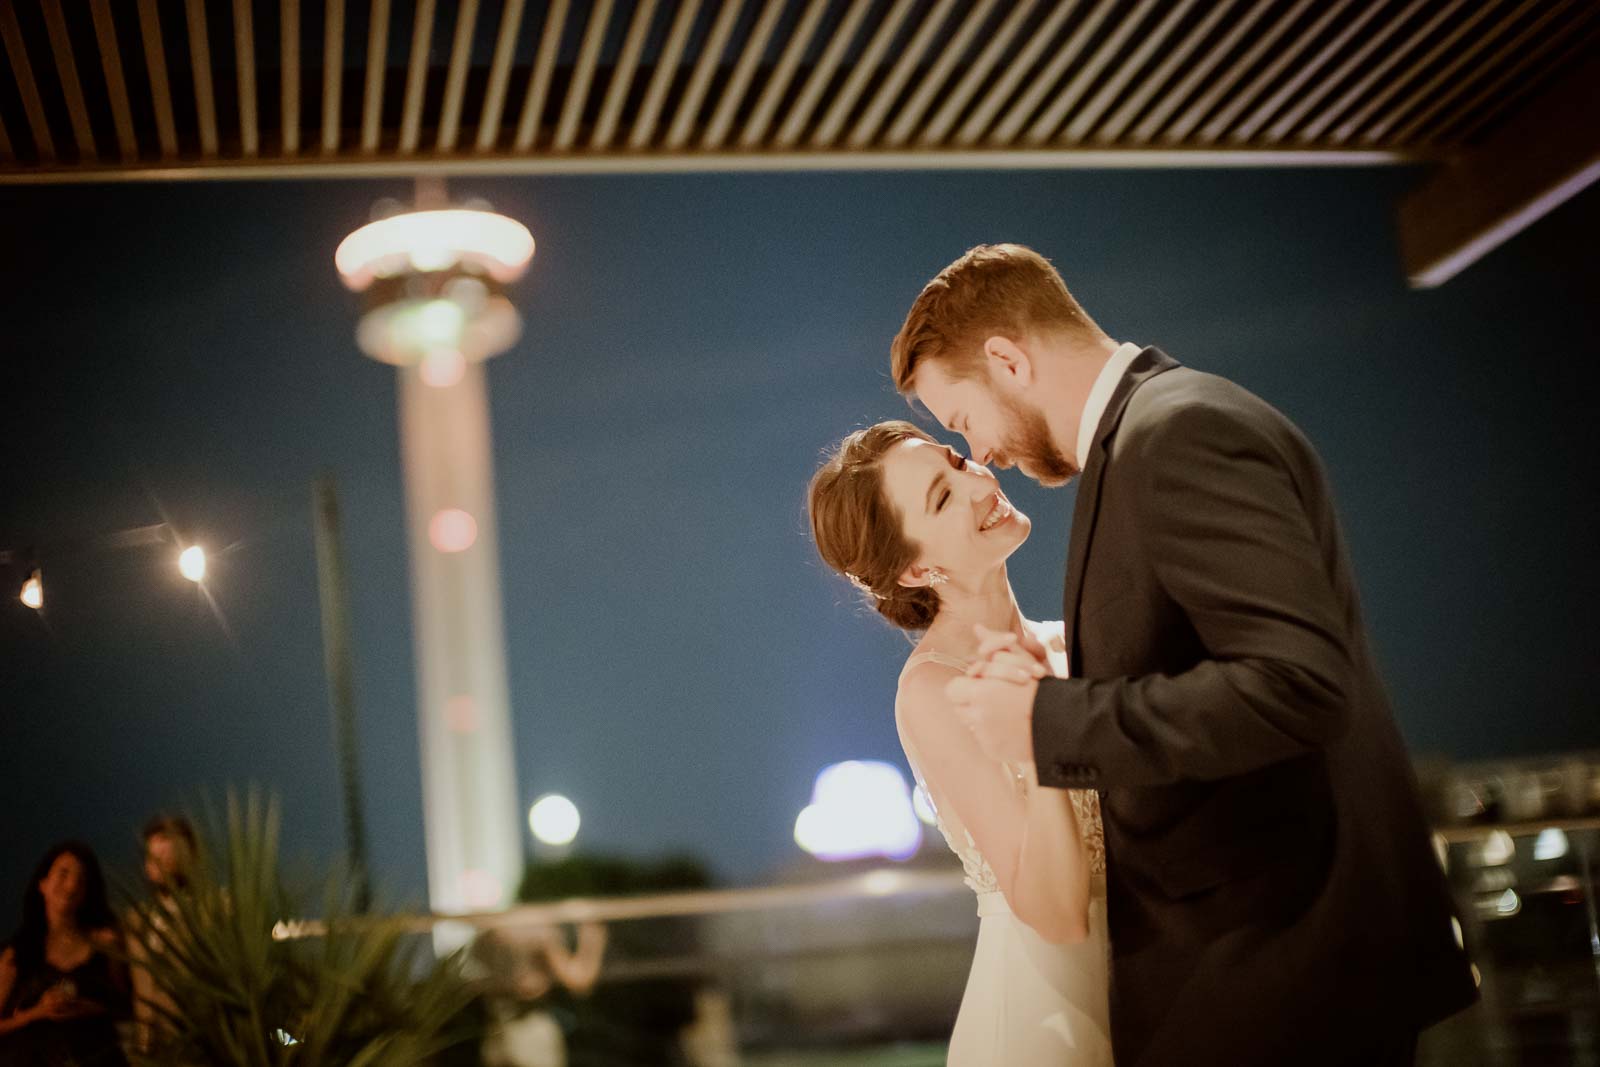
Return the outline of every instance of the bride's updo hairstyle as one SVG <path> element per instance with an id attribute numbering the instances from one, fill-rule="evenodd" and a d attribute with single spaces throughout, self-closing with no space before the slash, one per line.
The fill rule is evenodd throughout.
<path id="1" fill-rule="evenodd" d="M 808 490 L 808 507 L 814 540 L 822 559 L 864 593 L 869 604 L 888 621 L 904 630 L 925 631 L 939 610 L 939 596 L 931 587 L 903 587 L 897 580 L 916 559 L 920 547 L 904 535 L 902 518 L 883 489 L 882 464 L 887 453 L 899 443 L 913 439 L 935 443 L 930 435 L 907 421 L 886 421 L 848 434 L 813 477 Z"/>

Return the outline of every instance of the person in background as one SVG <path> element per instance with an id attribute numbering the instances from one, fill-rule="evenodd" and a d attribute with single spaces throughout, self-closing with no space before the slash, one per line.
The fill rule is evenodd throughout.
<path id="1" fill-rule="evenodd" d="M 192 866 L 198 851 L 196 834 L 191 823 L 184 816 L 158 815 L 147 822 L 142 833 L 143 848 L 142 869 L 151 897 L 150 905 L 142 910 L 152 923 L 160 923 L 161 915 L 172 907 L 174 896 L 187 886 Z M 129 948 L 132 961 L 133 1007 L 136 1047 L 147 1051 L 151 1046 L 152 1030 L 163 1011 L 173 1010 L 175 1006 L 162 990 L 156 987 L 147 969 L 139 964 L 151 954 L 160 951 L 161 941 L 158 932 L 148 928 L 139 908 L 129 914 Z"/>
<path id="2" fill-rule="evenodd" d="M 146 881 L 152 892 L 157 898 L 166 898 L 187 884 L 191 865 L 197 852 L 197 841 L 194 829 L 185 817 L 171 815 L 159 815 L 149 821 L 143 829 L 143 870 Z"/>
<path id="3" fill-rule="evenodd" d="M 49 849 L 24 890 L 21 924 L 0 956 L 0 1063 L 22 1067 L 72 1063 L 90 1067 L 126 1067 L 115 1024 L 128 1008 L 128 974 L 121 962 L 122 936 L 108 902 L 102 870 L 94 852 L 82 842 L 66 841 Z"/>

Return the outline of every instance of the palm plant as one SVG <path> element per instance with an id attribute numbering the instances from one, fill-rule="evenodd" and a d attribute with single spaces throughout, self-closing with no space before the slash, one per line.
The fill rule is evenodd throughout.
<path id="1" fill-rule="evenodd" d="M 137 954 L 155 994 L 148 1002 L 155 1018 L 147 1048 L 136 1054 L 136 1062 L 151 1067 L 223 1064 L 241 1067 L 355 1067 L 426 1064 L 471 1036 L 459 1023 L 474 996 L 454 957 L 435 964 L 426 959 L 427 942 L 400 919 L 358 916 L 352 907 L 351 879 L 332 876 L 322 896 L 321 918 L 302 936 L 283 920 L 305 916 L 312 895 L 289 887 L 278 867 L 279 815 L 277 804 L 253 792 L 242 801 L 230 793 L 224 820 L 209 818 L 187 887 L 165 898 L 136 905 L 133 937 L 144 949 Z"/>

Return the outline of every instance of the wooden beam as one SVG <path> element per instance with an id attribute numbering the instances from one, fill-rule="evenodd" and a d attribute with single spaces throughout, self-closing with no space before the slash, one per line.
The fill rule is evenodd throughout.
<path id="1" fill-rule="evenodd" d="M 623 47 L 614 66 L 594 132 L 590 140 L 590 148 L 607 149 L 613 139 L 622 110 L 632 85 L 637 64 L 654 17 L 655 0 L 639 0 L 632 17 Z"/>
<path id="2" fill-rule="evenodd" d="M 341 130 L 341 98 L 344 67 L 344 0 L 326 0 L 323 45 L 323 68 L 321 149 L 324 154 L 335 154 L 339 150 Z"/>
<path id="3" fill-rule="evenodd" d="M 1061 79 L 1111 12 L 1113 5 L 1101 0 L 1096 0 L 1093 7 L 1088 11 L 1064 43 L 1059 46 L 1050 60 L 1039 72 L 1030 75 L 1027 86 L 1005 113 L 987 139 L 997 146 L 1012 144 L 1018 137 L 1024 124 L 1038 108 L 1051 88 Z"/>
<path id="4" fill-rule="evenodd" d="M 138 149 L 131 114 L 131 109 L 113 22 L 108 0 L 91 0 L 91 9 L 99 45 L 109 100 L 111 105 L 122 161 L 130 164 L 136 160 Z"/>
<path id="5" fill-rule="evenodd" d="M 178 153 L 174 116 L 158 13 L 154 0 L 139 0 L 140 26 L 153 105 L 157 122 L 158 137 L 163 158 L 167 161 L 177 161 Z"/>
<path id="6" fill-rule="evenodd" d="M 1456 79 L 1442 87 L 1443 91 L 1425 108 L 1419 112 L 1393 134 L 1392 140 L 1403 143 L 1411 141 L 1442 111 L 1470 88 L 1478 88 L 1488 81 L 1487 75 L 1499 69 L 1511 59 L 1528 53 L 1530 42 L 1537 40 L 1540 32 L 1569 6 L 1572 0 L 1555 0 L 1543 4 L 1544 10 L 1509 40 L 1503 42 L 1491 57 L 1475 65 L 1471 75 Z M 1503 23 L 1492 32 L 1496 34 L 1507 26 Z M 1545 36 L 1546 43 L 1555 34 Z"/>
<path id="7" fill-rule="evenodd" d="M 435 4 L 434 0 L 418 0 L 415 8 L 412 41 L 403 100 L 399 142 L 400 154 L 410 155 L 415 152 L 419 141 L 421 120 L 428 72 Z"/>
<path id="8" fill-rule="evenodd" d="M 1399 234 L 1406 272 L 1413 287 L 1431 288 L 1439 286 L 1600 178 L 1600 126 L 1593 118 L 1600 110 L 1600 57 L 1591 56 L 1556 76 L 1549 86 L 1483 142 L 1444 167 L 1402 200 L 1399 211 Z"/>
<path id="9" fill-rule="evenodd" d="M 769 39 L 785 6 L 785 0 L 767 0 L 745 43 L 728 81 L 722 88 L 722 93 L 709 124 L 702 136 L 700 144 L 703 149 L 715 149 L 722 145 L 730 128 L 737 108 L 742 101 L 758 64 L 764 56 Z"/>
<path id="10" fill-rule="evenodd" d="M 0 3 L 0 34 L 3 38 L 5 49 L 11 61 L 15 78 L 24 103 L 25 112 L 35 143 L 36 151 L 41 162 L 50 163 L 57 157 L 39 91 L 34 79 L 21 30 L 15 11 L 10 3 Z"/>
<path id="11" fill-rule="evenodd" d="M 1108 77 L 1100 82 L 1096 92 L 1067 126 L 1058 140 L 1070 144 L 1082 141 L 1112 102 L 1116 99 L 1136 73 L 1144 70 L 1146 64 L 1164 44 L 1171 33 L 1184 19 L 1195 0 L 1179 0 L 1174 5 L 1169 6 L 1161 22 L 1142 37 L 1141 42 L 1131 56 L 1118 64 Z"/>
<path id="12" fill-rule="evenodd" d="M 1229 134 L 1229 139 L 1236 143 L 1244 143 L 1254 138 L 1263 124 L 1280 111 L 1289 100 L 1298 99 L 1307 110 L 1331 87 L 1333 79 L 1323 79 L 1322 85 L 1315 85 L 1303 95 L 1300 90 L 1323 66 L 1345 50 L 1347 46 L 1375 16 L 1382 12 L 1389 0 L 1373 0 L 1363 6 L 1336 36 L 1324 43 L 1310 59 L 1296 65 L 1295 73 L 1281 84 L 1271 96 L 1257 106 L 1254 112 Z M 1283 130 L 1293 125 L 1297 118 L 1292 118 L 1283 127 L 1275 123 L 1270 140 L 1281 140 Z"/>
<path id="13" fill-rule="evenodd" d="M 299 0 L 282 0 L 280 11 L 280 79 L 281 155 L 292 156 L 298 154 L 300 141 L 300 101 Z"/>
<path id="14" fill-rule="evenodd" d="M 1232 16 L 1220 27 L 1225 31 L 1220 40 L 1203 50 L 1177 86 L 1163 89 L 1162 94 L 1150 111 L 1129 133 L 1129 139 L 1138 143 L 1149 142 L 1163 129 L 1179 105 L 1190 98 L 1199 86 L 1204 85 L 1217 67 L 1245 37 L 1271 5 L 1270 1 L 1249 0 L 1250 7 L 1236 16 Z M 1219 20 L 1223 9 L 1220 5 L 1211 12 L 1204 25 L 1204 31 L 1194 34 L 1197 38 L 1209 33 Z M 1167 136 L 1163 140 L 1171 142 L 1178 138 Z"/>
<path id="15" fill-rule="evenodd" d="M 671 26 L 667 39 L 657 59 L 654 72 L 629 137 L 629 147 L 636 150 L 646 148 L 651 140 L 672 80 L 676 76 L 685 45 L 698 12 L 699 0 L 682 0 Z"/>
<path id="16" fill-rule="evenodd" d="M 1465 31 L 1475 23 L 1470 19 L 1426 57 L 1423 63 L 1429 65 L 1449 59 L 1448 63 L 1396 103 L 1377 113 L 1377 117 L 1361 133 L 1362 140 L 1369 145 L 1383 141 L 1399 119 L 1411 113 L 1439 87 L 1451 82 L 1471 82 L 1481 77 L 1484 69 L 1481 63 L 1473 64 L 1459 78 L 1456 73 L 1472 62 L 1479 51 L 1494 40 L 1513 20 L 1519 19 L 1537 5 L 1548 0 L 1523 0 L 1514 12 L 1488 24 L 1478 33 L 1468 36 Z M 1403 80 L 1403 84 L 1410 84 L 1427 69 L 1425 65 Z"/>
<path id="17" fill-rule="evenodd" d="M 787 114 L 774 140 L 775 145 L 785 148 L 793 146 L 797 142 L 814 113 L 823 93 L 832 80 L 842 58 L 856 34 L 862 20 L 870 7 L 870 0 L 852 0 L 820 58 L 804 83 L 794 104 Z"/>
<path id="18" fill-rule="evenodd" d="M 1006 18 L 992 34 L 967 71 L 943 100 L 935 114 L 919 135 L 918 143 L 924 146 L 932 146 L 942 142 L 969 101 L 988 77 L 995 64 L 1032 13 L 1037 0 L 1018 0 Z"/>
<path id="19" fill-rule="evenodd" d="M 998 77 L 954 135 L 955 145 L 961 147 L 974 146 L 989 127 L 1000 108 L 1012 95 L 1023 78 L 1034 66 L 1075 8 L 1078 0 L 1059 0 L 1011 61 L 1003 65 Z"/>
<path id="20" fill-rule="evenodd" d="M 1265 27 L 1261 35 L 1239 58 L 1232 61 L 1207 88 L 1168 128 L 1161 136 L 1169 142 L 1188 140 L 1205 115 L 1218 105 L 1242 77 L 1276 47 L 1278 41 L 1290 26 L 1301 20 L 1312 6 L 1312 0 L 1298 0 L 1294 7 Z M 1197 139 L 1206 143 L 1214 143 L 1217 137 L 1207 129 L 1201 132 Z"/>
<path id="21" fill-rule="evenodd" d="M 940 49 L 934 62 L 918 83 L 916 89 L 901 109 L 883 139 L 884 144 L 897 147 L 906 143 L 962 57 L 966 54 L 976 34 L 989 19 L 996 0 L 977 0 L 949 41 Z"/>
<path id="22" fill-rule="evenodd" d="M 534 146 L 540 126 L 564 28 L 569 0 L 551 0 L 547 12 L 534 65 L 527 87 L 520 119 L 513 143 L 516 151 L 524 152 Z"/>
<path id="23" fill-rule="evenodd" d="M 1029 143 L 1039 145 L 1053 139 L 1068 115 L 1092 85 L 1103 81 L 1101 74 L 1112 59 L 1118 56 L 1129 39 L 1145 22 L 1159 0 L 1140 0 L 1140 5 L 1113 23 L 1111 31 L 1087 58 L 1070 80 L 1029 128 L 1025 136 Z"/>
<path id="24" fill-rule="evenodd" d="M 186 0 L 186 10 L 191 62 L 197 117 L 202 156 L 209 158 L 216 156 L 218 149 L 218 135 L 204 0 Z"/>
<path id="25" fill-rule="evenodd" d="M 507 0 L 503 12 L 484 102 L 480 114 L 475 147 L 478 152 L 491 151 L 499 140 L 504 103 L 525 0 Z"/>
<path id="26" fill-rule="evenodd" d="M 840 131 L 911 8 L 913 0 L 895 0 L 862 52 L 849 67 L 849 74 L 808 141 L 814 149 L 820 149 L 833 146 Z"/>
<path id="27" fill-rule="evenodd" d="M 1344 12 L 1352 0 L 1329 0 L 1319 17 L 1284 48 L 1279 48 L 1256 76 L 1242 89 L 1232 94 L 1232 98 L 1202 127 L 1201 136 L 1208 141 L 1215 141 L 1228 131 L 1232 140 L 1246 140 L 1251 134 L 1232 127 L 1245 108 L 1256 102 L 1267 87 L 1281 82 L 1283 75 L 1292 63 L 1297 71 L 1288 81 L 1295 83 L 1305 76 L 1307 70 L 1314 70 L 1321 60 L 1314 56 L 1309 60 L 1302 60 L 1301 55 L 1314 42 L 1322 37 L 1325 32 Z"/>
<path id="28" fill-rule="evenodd" d="M 135 166 L 79 165 L 0 167 L 0 186 L 162 181 L 294 180 L 374 178 L 406 180 L 418 177 L 771 173 L 923 171 L 1010 171 L 1228 169 L 1397 166 L 1428 161 L 1411 154 L 1391 150 L 1321 149 L 1165 149 L 1015 148 L 1000 150 L 941 149 L 781 151 L 550 153 L 403 156 L 392 151 L 381 155 L 303 156 L 291 159 L 144 161 Z"/>
<path id="29" fill-rule="evenodd" d="M 1207 9 L 1199 23 L 1185 30 L 1184 35 L 1171 47 L 1163 49 L 1163 58 L 1154 71 L 1140 78 L 1126 98 L 1094 134 L 1094 139 L 1102 145 L 1109 145 L 1122 139 L 1132 121 L 1170 80 L 1202 42 L 1207 39 L 1216 25 L 1228 12 L 1235 0 L 1218 0 Z M 1151 37 L 1162 37 L 1171 30 L 1169 26 L 1166 30 L 1157 30 Z M 1170 108 L 1176 108 L 1176 101 L 1170 101 Z"/>
<path id="30" fill-rule="evenodd" d="M 613 0 L 594 0 L 575 64 L 571 80 L 567 88 L 552 145 L 555 151 L 570 151 L 574 147 L 583 115 L 589 96 L 592 81 L 605 40 L 611 17 Z"/>
<path id="31" fill-rule="evenodd" d="M 1496 0 L 1470 5 L 1465 16 L 1416 61 L 1390 75 L 1389 69 L 1423 42 L 1437 29 L 1448 24 L 1448 19 L 1461 4 L 1461 0 L 1454 0 L 1396 50 L 1391 52 L 1366 77 L 1377 91 L 1354 114 L 1334 127 L 1328 137 L 1336 144 L 1343 144 L 1362 129 L 1375 112 L 1443 56 L 1493 10 Z M 1350 93 L 1345 93 L 1340 102 L 1350 100 Z M 1375 73 L 1382 76 L 1373 80 Z"/>
<path id="32" fill-rule="evenodd" d="M 247 158 L 254 158 L 259 152 L 259 131 L 258 127 L 256 73 L 254 53 L 253 21 L 250 0 L 233 0 L 233 13 L 237 82 L 240 114 L 241 152 Z"/>
<path id="33" fill-rule="evenodd" d="M 1306 90 L 1267 130 L 1267 140 L 1280 142 L 1333 90 L 1346 82 L 1353 72 L 1361 68 L 1386 40 L 1411 20 L 1429 0 L 1411 0 L 1402 11 L 1376 22 L 1370 35 L 1341 61 L 1337 67 Z M 1391 0 L 1378 0 L 1366 9 L 1368 15 L 1375 13 Z M 1342 35 L 1337 47 L 1342 48 L 1345 43 Z"/>
<path id="34" fill-rule="evenodd" d="M 1535 94 L 1542 80 L 1552 72 L 1561 70 L 1577 56 L 1585 54 L 1592 45 L 1600 44 L 1600 20 L 1584 32 L 1580 32 L 1584 16 L 1580 14 L 1577 18 L 1551 35 L 1544 44 L 1529 51 L 1520 62 L 1447 121 L 1450 125 L 1441 127 L 1420 141 L 1419 145 L 1432 145 L 1443 140 L 1456 144 L 1472 143 L 1479 131 L 1493 126 L 1501 117 L 1520 105 L 1524 97 Z M 1554 56 L 1547 56 L 1556 44 Z"/>
<path id="35" fill-rule="evenodd" d="M 447 153 L 453 150 L 458 136 L 466 80 L 471 61 L 471 48 L 476 28 L 478 4 L 477 0 L 462 0 L 458 10 L 455 30 L 449 62 L 436 142 L 437 151 Z"/>
<path id="36" fill-rule="evenodd" d="M 96 159 L 95 143 L 65 21 L 59 0 L 44 0 L 41 5 L 46 21 L 49 39 L 56 63 L 58 76 L 66 101 L 80 160 L 87 162 Z"/>
<path id="37" fill-rule="evenodd" d="M 390 0 L 372 0 L 370 11 L 368 42 L 362 116 L 361 151 L 367 154 L 375 153 L 380 146 L 382 101 L 387 59 Z"/>
<path id="38" fill-rule="evenodd" d="M 775 112 L 793 78 L 796 68 L 829 4 L 829 0 L 810 0 L 799 22 L 790 35 L 789 41 L 764 87 L 753 112 L 740 136 L 741 147 L 753 147 L 761 143 L 766 135 Z"/>
<path id="39" fill-rule="evenodd" d="M 665 143 L 668 149 L 677 150 L 684 147 L 697 120 L 708 88 L 735 25 L 743 0 L 723 0 L 710 32 L 695 63 L 688 83 L 678 103 L 675 115 L 669 127 Z"/>

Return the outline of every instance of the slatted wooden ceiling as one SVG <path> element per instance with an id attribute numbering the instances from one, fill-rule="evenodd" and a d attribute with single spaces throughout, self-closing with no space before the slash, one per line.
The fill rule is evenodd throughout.
<path id="1" fill-rule="evenodd" d="M 414 172 L 431 168 L 548 171 L 939 165 L 1066 166 L 1089 163 L 1344 162 L 1448 156 L 1494 133 L 1543 82 L 1596 53 L 1600 6 L 1592 0 L 554 0 L 0 0 L 5 75 L 0 77 L 0 181 L 56 181 L 127 176 Z"/>

